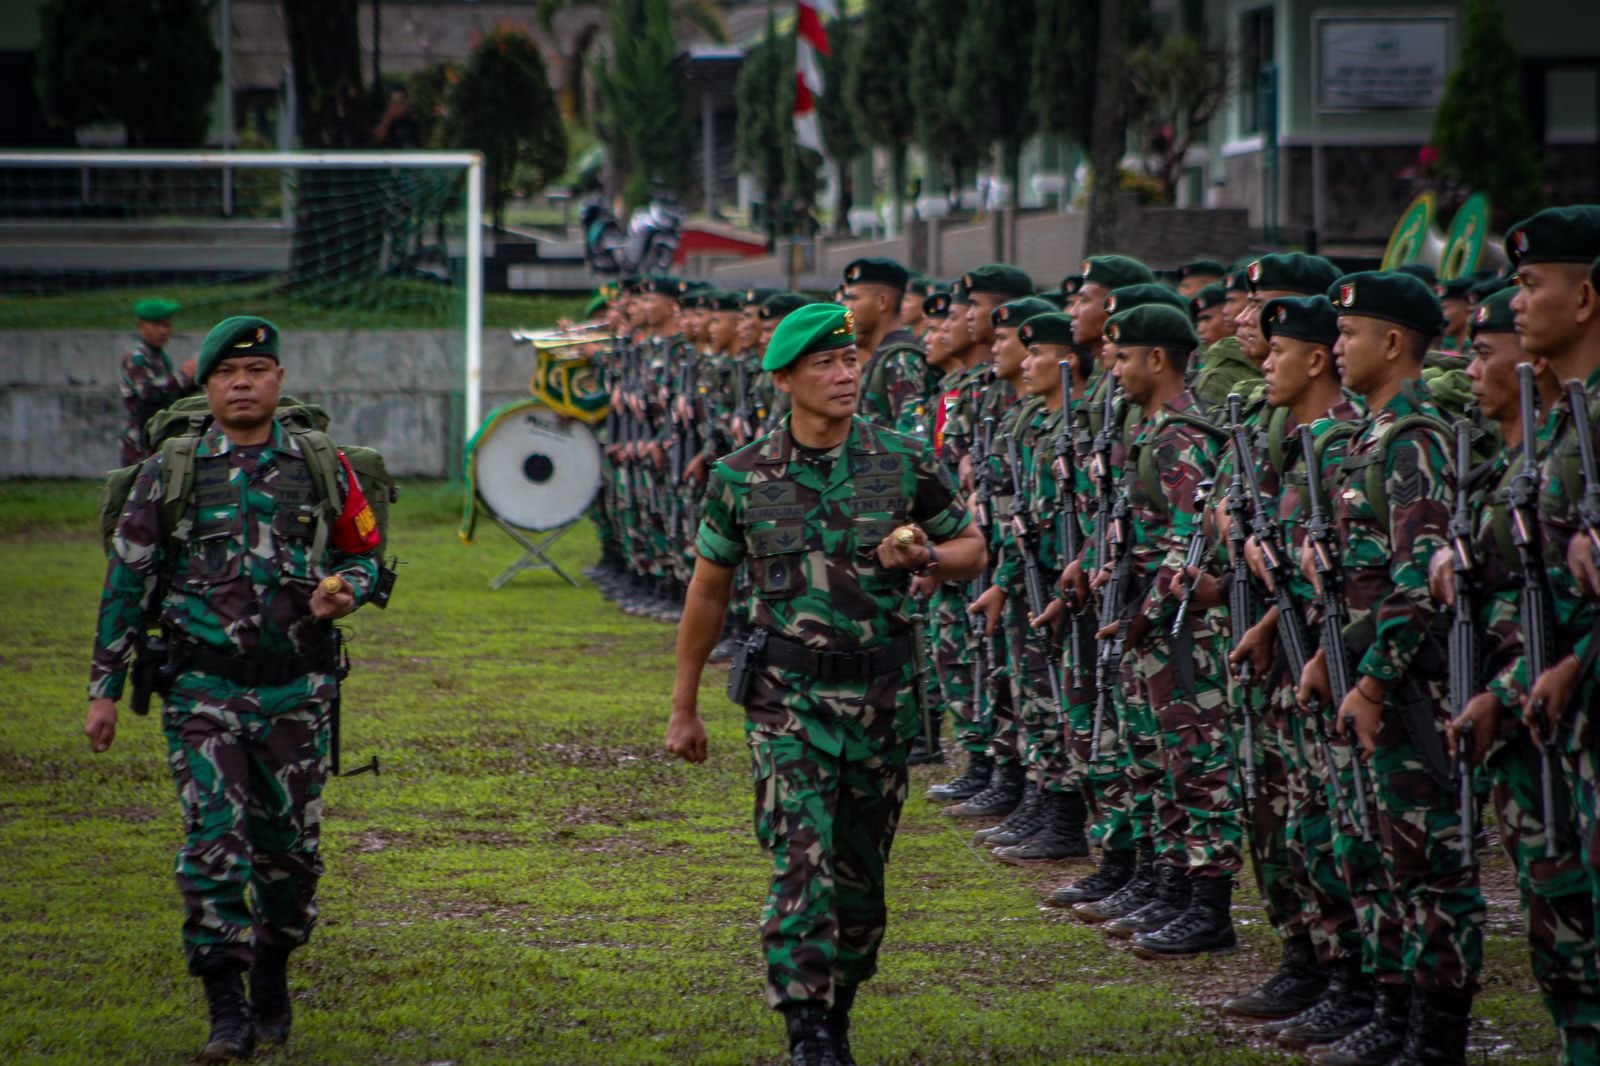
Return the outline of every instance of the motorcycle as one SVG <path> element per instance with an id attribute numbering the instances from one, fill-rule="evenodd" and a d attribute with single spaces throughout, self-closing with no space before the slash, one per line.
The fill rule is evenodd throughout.
<path id="1" fill-rule="evenodd" d="M 598 191 L 586 198 L 579 216 L 585 238 L 585 260 L 590 270 L 596 274 L 663 273 L 671 270 L 681 237 L 680 230 L 686 215 L 679 201 L 669 193 L 657 192 L 650 202 L 633 210 L 625 236 L 617 218 Z"/>

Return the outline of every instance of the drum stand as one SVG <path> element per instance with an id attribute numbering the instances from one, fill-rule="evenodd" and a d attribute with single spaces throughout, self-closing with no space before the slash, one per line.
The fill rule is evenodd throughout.
<path id="1" fill-rule="evenodd" d="M 566 573 L 547 553 L 559 538 L 573 526 L 569 523 L 543 534 L 538 541 L 531 540 L 525 531 L 509 524 L 499 516 L 489 511 L 495 522 L 506 534 L 524 549 L 525 554 L 503 571 L 488 584 L 492 590 L 499 590 L 517 575 L 526 571 L 547 569 L 553 571 L 571 586 L 579 588 L 579 582 Z"/>

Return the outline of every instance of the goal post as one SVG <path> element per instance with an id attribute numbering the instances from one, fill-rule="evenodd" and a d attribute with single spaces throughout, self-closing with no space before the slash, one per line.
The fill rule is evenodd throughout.
<path id="1" fill-rule="evenodd" d="M 70 322 L 101 323 L 116 309 L 118 324 L 132 325 L 127 296 L 171 288 L 196 312 L 248 313 L 251 306 L 294 308 L 286 313 L 329 330 L 460 330 L 451 360 L 461 403 L 450 416 L 456 454 L 481 421 L 483 286 L 483 158 L 477 151 L 157 151 L 0 151 L 0 330 L 65 329 Z"/>

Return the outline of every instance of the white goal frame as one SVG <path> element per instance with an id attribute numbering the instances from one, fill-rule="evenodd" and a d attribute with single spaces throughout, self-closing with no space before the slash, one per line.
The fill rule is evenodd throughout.
<path id="1" fill-rule="evenodd" d="M 465 437 L 469 440 L 481 421 L 483 272 L 483 157 L 479 151 L 152 151 L 78 150 L 74 151 L 0 151 L 0 168 L 72 168 L 84 170 L 134 167 L 179 169 L 197 166 L 227 172 L 233 169 L 374 169 L 396 167 L 420 169 L 463 169 L 467 170 L 467 229 L 465 247 L 466 320 L 464 349 L 465 359 Z"/>

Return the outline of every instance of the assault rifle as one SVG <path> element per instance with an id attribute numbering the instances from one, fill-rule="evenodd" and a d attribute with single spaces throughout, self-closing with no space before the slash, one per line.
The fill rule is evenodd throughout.
<path id="1" fill-rule="evenodd" d="M 1193 498 L 1198 518 L 1186 550 L 1183 568 L 1185 586 L 1169 634 L 1172 639 L 1177 639 L 1184 628 L 1193 595 L 1195 582 L 1189 581 L 1188 570 L 1198 567 L 1204 555 L 1206 540 L 1203 521 L 1204 509 L 1214 484 L 1212 479 L 1206 478 L 1197 485 Z"/>
<path id="2" fill-rule="evenodd" d="M 1456 489 L 1455 504 L 1448 530 L 1452 553 L 1454 609 L 1448 640 L 1448 696 L 1454 718 L 1458 719 L 1479 688 L 1479 652 L 1473 586 L 1476 570 L 1473 542 L 1475 532 L 1470 497 L 1470 480 L 1472 461 L 1472 424 L 1464 418 L 1454 423 Z M 1459 820 L 1462 845 L 1462 868 L 1469 868 L 1473 865 L 1474 805 L 1470 734 L 1463 733 L 1459 739 L 1455 770 L 1457 779 Z"/>
<path id="3" fill-rule="evenodd" d="M 1020 450 L 1014 433 L 1006 437 L 1007 451 L 1013 493 L 1009 519 L 1023 566 L 1025 589 L 1029 612 L 1036 616 L 1044 611 L 1046 603 L 1044 576 L 1032 543 L 1034 535 L 1032 518 L 1025 504 L 1025 489 L 1021 467 Z M 1058 723 L 1064 727 L 1066 712 L 1060 681 L 1048 634 L 1044 634 L 1045 666 L 1054 701 Z M 1018 662 L 1022 661 L 1023 650 L 1016 650 Z"/>
<path id="4" fill-rule="evenodd" d="M 1309 516 L 1306 529 L 1320 586 L 1320 598 L 1324 612 L 1320 643 L 1326 661 L 1333 712 L 1337 716 L 1351 686 L 1350 671 L 1343 635 L 1345 617 L 1336 536 L 1321 490 L 1321 475 L 1315 452 L 1315 443 L 1310 426 L 1302 425 L 1299 429 L 1302 453 L 1308 457 L 1306 463 Z M 1355 828 L 1363 841 L 1372 841 L 1366 801 L 1366 792 L 1359 740 L 1352 737 L 1351 774 Z M 1337 768 L 1330 762 L 1329 774 L 1337 778 Z"/>
<path id="5" fill-rule="evenodd" d="M 983 419 L 979 435 L 974 439 L 971 454 L 974 479 L 974 517 L 987 542 L 990 516 L 989 498 L 988 459 L 996 420 L 991 416 Z M 998 667 L 994 634 L 987 632 L 987 618 L 981 614 L 969 615 L 980 650 L 974 662 L 974 697 L 981 719 L 985 700 L 989 698 L 988 685 Z M 970 596 L 974 601 L 987 590 L 992 579 L 993 567 L 987 564 L 970 586 Z"/>
<path id="6" fill-rule="evenodd" d="M 744 439 L 731 442 L 736 448 L 748 444 L 755 434 L 755 430 L 749 392 L 748 367 L 744 359 L 736 354 L 735 359 L 736 371 L 734 417 L 735 421 L 745 427 Z"/>
<path id="7" fill-rule="evenodd" d="M 1104 591 L 1101 620 L 1116 620 L 1117 628 L 1114 637 L 1101 640 L 1098 650 L 1096 681 L 1096 701 L 1092 725 L 1090 761 L 1098 759 L 1101 734 L 1113 691 L 1118 683 L 1118 675 L 1124 653 L 1129 619 L 1124 617 L 1127 586 L 1130 582 L 1132 557 L 1128 525 L 1132 509 L 1126 493 L 1122 493 L 1106 516 L 1105 538 L 1111 574 Z"/>
<path id="8" fill-rule="evenodd" d="M 1235 644 L 1253 623 L 1255 607 L 1249 581 L 1249 572 L 1244 550 L 1251 502 L 1246 498 L 1244 471 L 1254 460 L 1242 414 L 1243 397 L 1237 392 L 1228 396 L 1230 434 L 1234 455 L 1234 467 L 1226 501 L 1229 518 L 1229 542 L 1231 577 L 1229 584 L 1229 616 Z M 1256 770 L 1254 750 L 1254 725 L 1247 700 L 1241 699 L 1243 730 L 1241 765 L 1243 772 L 1245 798 L 1250 800 L 1256 799 Z M 1247 659 L 1238 666 L 1237 675 L 1240 685 L 1247 688 L 1252 682 L 1253 666 Z"/>
<path id="9" fill-rule="evenodd" d="M 1063 360 L 1057 363 L 1061 379 L 1062 410 L 1060 426 L 1054 440 L 1055 462 L 1054 469 L 1060 498 L 1059 513 L 1059 540 L 1063 565 L 1076 559 L 1082 554 L 1083 538 L 1078 515 L 1076 490 L 1077 470 L 1070 401 L 1071 361 Z M 1077 604 L 1068 625 L 1070 634 L 1073 669 L 1071 688 L 1080 689 L 1086 687 L 1088 664 L 1092 657 L 1093 628 L 1086 604 Z"/>
<path id="10" fill-rule="evenodd" d="M 1577 438 L 1583 482 L 1583 486 L 1578 502 L 1578 512 L 1584 534 L 1588 539 L 1593 552 L 1600 553 L 1600 464 L 1597 460 L 1593 439 L 1593 427 L 1590 422 L 1587 404 L 1588 398 L 1582 381 L 1574 380 L 1566 384 L 1574 432 Z"/>

